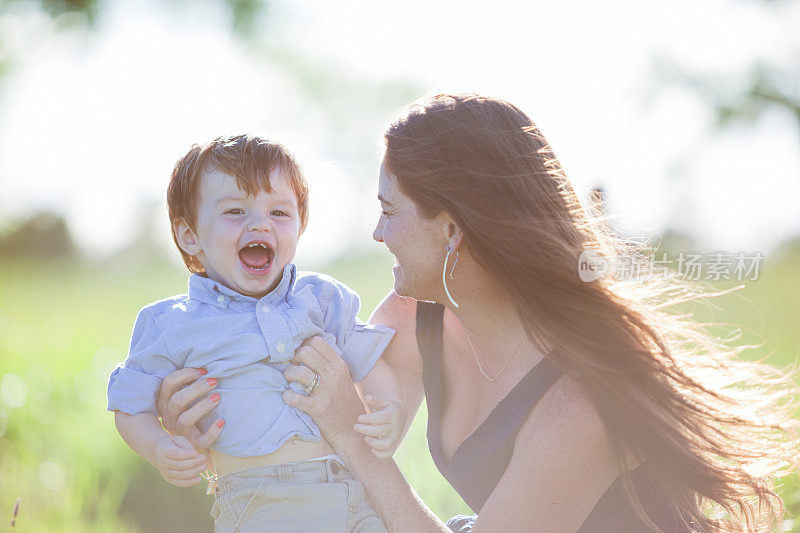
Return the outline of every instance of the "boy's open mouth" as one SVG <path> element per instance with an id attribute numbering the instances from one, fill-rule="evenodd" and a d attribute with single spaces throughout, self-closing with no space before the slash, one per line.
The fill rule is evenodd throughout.
<path id="1" fill-rule="evenodd" d="M 241 262 L 246 269 L 255 273 L 266 273 L 269 269 L 274 255 L 274 251 L 268 243 L 260 241 L 250 243 L 238 251 L 238 256 Z"/>

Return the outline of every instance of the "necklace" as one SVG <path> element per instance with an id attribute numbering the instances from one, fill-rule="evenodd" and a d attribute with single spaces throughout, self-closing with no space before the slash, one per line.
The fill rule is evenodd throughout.
<path id="1" fill-rule="evenodd" d="M 471 349 L 472 349 L 477 365 L 480 371 L 490 382 L 494 382 L 503 372 L 506 368 L 515 355 L 521 343 L 525 336 L 524 331 L 520 338 L 510 356 L 505 363 L 498 373 L 494 378 L 490 377 L 483 369 L 480 363 L 475 349 L 468 331 L 465 329 Z"/>

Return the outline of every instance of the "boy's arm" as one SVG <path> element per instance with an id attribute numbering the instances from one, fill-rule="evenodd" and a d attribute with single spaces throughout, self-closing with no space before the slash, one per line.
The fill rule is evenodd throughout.
<path id="1" fill-rule="evenodd" d="M 380 359 L 392 369 L 398 380 L 408 412 L 406 426 L 403 432 L 403 437 L 407 433 L 415 415 L 424 399 L 424 390 L 422 378 L 422 357 L 419 350 L 416 335 L 416 312 L 417 302 L 413 299 L 399 296 L 392 291 L 383 300 L 373 312 L 368 322 L 372 324 L 383 324 L 397 331 Z"/>
<path id="2" fill-rule="evenodd" d="M 110 375 L 107 389 L 108 411 L 128 413 L 147 413 L 157 416 L 156 399 L 162 380 L 166 375 L 182 366 L 182 361 L 173 357 L 166 343 L 161 329 L 155 320 L 156 308 L 151 305 L 141 309 L 136 317 L 127 357 L 122 365 L 117 365 Z"/>
<path id="3" fill-rule="evenodd" d="M 358 318 L 360 299 L 357 293 L 342 283 L 334 280 L 334 282 L 324 284 L 320 301 L 323 312 L 322 328 L 325 333 L 325 340 L 338 351 L 345 362 L 355 383 L 363 382 L 368 374 L 374 369 L 395 333 L 393 329 L 383 325 L 365 323 Z M 394 375 L 387 369 L 375 372 L 370 381 L 378 380 L 377 387 L 384 383 L 389 387 Z"/>
<path id="4" fill-rule="evenodd" d="M 114 411 L 116 428 L 123 439 L 129 446 L 134 451 L 154 466 L 156 466 L 155 453 L 155 443 L 161 438 L 168 435 L 156 418 L 148 413 L 143 413 L 132 415 L 119 411 Z"/>
<path id="5" fill-rule="evenodd" d="M 365 441 L 372 448 L 375 455 L 381 458 L 391 457 L 399 444 L 407 428 L 406 420 L 408 416 L 408 410 L 401 387 L 393 371 L 386 362 L 379 360 L 363 380 L 354 385 L 369 413 L 359 417 L 358 422 L 354 427 L 356 431 L 364 435 Z"/>
<path id="6" fill-rule="evenodd" d="M 132 415 L 119 411 L 114 411 L 116 428 L 130 448 L 154 466 L 159 469 L 165 480 L 176 486 L 186 487 L 194 485 L 202 480 L 198 475 L 206 469 L 205 457 L 196 452 L 189 441 L 183 437 L 170 435 L 164 430 L 156 417 L 147 413 Z"/>
<path id="7" fill-rule="evenodd" d="M 399 402 L 405 405 L 405 400 L 399 383 L 393 371 L 387 363 L 380 358 L 362 381 L 355 383 L 355 387 L 362 400 L 366 404 L 365 398 L 368 395 L 375 397 Z"/>
<path id="8" fill-rule="evenodd" d="M 199 455 L 185 437 L 173 437 L 164 430 L 156 417 L 156 395 L 164 376 L 177 368 L 154 316 L 156 309 L 151 305 L 140 309 L 135 322 L 128 355 L 123 365 L 116 367 L 109 378 L 107 410 L 115 412 L 115 424 L 118 431 L 128 445 L 139 455 L 158 468 L 167 481 L 178 486 L 190 486 L 200 481 L 196 475 L 205 469 L 205 458 Z"/>

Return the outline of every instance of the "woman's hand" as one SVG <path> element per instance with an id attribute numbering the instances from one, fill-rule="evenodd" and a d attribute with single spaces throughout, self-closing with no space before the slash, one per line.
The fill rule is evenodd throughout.
<path id="1" fill-rule="evenodd" d="M 164 427 L 170 434 L 182 436 L 190 442 L 198 452 L 205 454 L 205 450 L 218 438 L 224 425 L 224 421 L 220 419 L 210 426 L 206 433 L 201 433 L 196 424 L 201 417 L 211 411 L 220 402 L 220 396 L 216 394 L 208 395 L 217 384 L 216 378 L 198 379 L 208 372 L 204 369 L 191 368 L 187 367 L 170 373 L 162 381 L 156 403 L 158 413 Z"/>
<path id="2" fill-rule="evenodd" d="M 353 428 L 359 416 L 365 412 L 363 405 L 355 389 L 346 364 L 324 339 L 317 335 L 306 340 L 296 351 L 294 357 L 295 365 L 288 367 L 283 374 L 289 382 L 295 382 L 305 388 L 311 385 L 315 378 L 315 374 L 319 376 L 318 384 L 308 396 L 289 389 L 283 392 L 284 403 L 306 412 L 318 425 L 323 436 L 335 450 L 356 440 L 360 440 Z"/>

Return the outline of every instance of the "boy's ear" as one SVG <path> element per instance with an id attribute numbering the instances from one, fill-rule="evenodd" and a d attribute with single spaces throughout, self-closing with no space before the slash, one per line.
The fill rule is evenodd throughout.
<path id="1" fill-rule="evenodd" d="M 184 252 L 190 255 L 195 256 L 203 250 L 198 243 L 196 234 L 184 220 L 178 219 L 174 224 L 174 229 L 178 244 Z"/>

